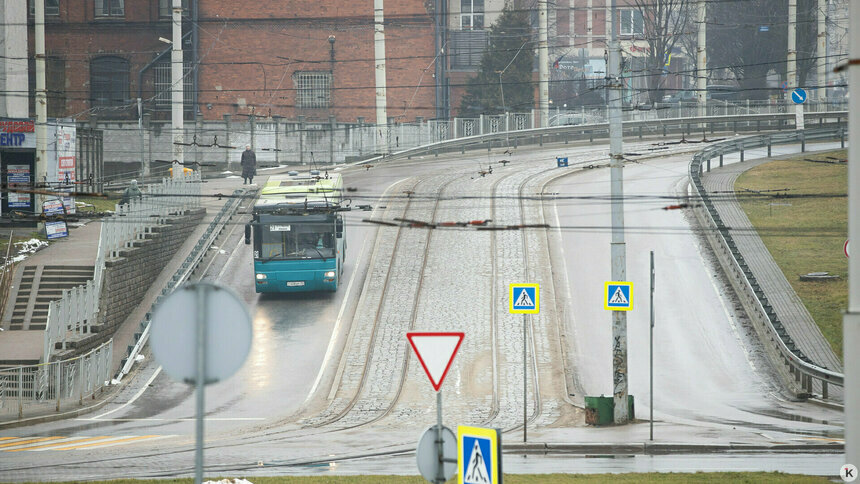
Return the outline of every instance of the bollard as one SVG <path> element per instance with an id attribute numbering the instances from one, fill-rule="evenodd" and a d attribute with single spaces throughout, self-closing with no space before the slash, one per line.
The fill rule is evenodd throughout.
<path id="1" fill-rule="evenodd" d="M 723 157 L 722 153 L 719 157 L 719 166 L 722 167 L 723 165 Z"/>
<path id="2" fill-rule="evenodd" d="M 767 148 L 767 157 L 770 158 L 771 156 L 772 151 L 772 147 L 770 143 L 768 143 Z"/>
<path id="3" fill-rule="evenodd" d="M 740 161 L 743 162 L 744 160 L 744 151 L 742 148 L 740 151 Z"/>

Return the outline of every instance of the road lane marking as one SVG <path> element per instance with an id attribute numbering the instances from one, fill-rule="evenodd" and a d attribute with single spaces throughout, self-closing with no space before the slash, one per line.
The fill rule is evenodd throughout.
<path id="1" fill-rule="evenodd" d="M 22 437 L 0 437 L 0 441 L 8 440 L 13 439 L 18 439 Z"/>
<path id="2" fill-rule="evenodd" d="M 105 416 L 124 408 L 132 403 L 142 395 L 162 370 L 162 366 L 159 366 L 154 373 L 146 383 L 129 401 L 122 405 L 116 408 L 89 419 L 76 419 L 79 420 L 97 420 Z"/>
<path id="3" fill-rule="evenodd" d="M 336 320 L 335 326 L 319 371 L 316 379 L 305 401 L 306 402 L 314 395 L 320 383 L 329 361 L 332 355 L 341 327 L 344 312 L 346 307 L 349 302 L 349 297 L 355 278 L 359 271 L 363 257 L 367 240 L 365 236 L 359 253 L 359 257 L 355 259 L 356 262 L 346 290 L 340 310 Z"/>
<path id="4" fill-rule="evenodd" d="M 119 418 L 97 419 L 101 422 L 136 422 L 140 421 L 165 422 L 175 422 L 196 421 L 196 418 L 160 418 L 154 417 L 152 418 Z M 267 419 L 265 418 L 243 417 L 205 417 L 204 421 L 262 421 Z M 94 418 L 88 418 L 84 419 L 74 419 L 77 421 L 90 421 L 97 420 Z"/>
<path id="5" fill-rule="evenodd" d="M 139 436 L 123 438 L 104 442 L 98 442 L 87 444 L 69 446 L 52 449 L 58 451 L 79 449 L 100 446 L 104 447 L 122 444 L 145 439 L 162 438 L 169 436 L 149 435 Z"/>
<path id="6" fill-rule="evenodd" d="M 57 446 L 61 446 L 71 444 L 76 444 L 86 442 L 91 442 L 97 440 L 103 440 L 110 439 L 113 437 L 107 436 L 98 436 L 96 437 L 89 437 L 85 438 L 73 437 L 56 441 L 46 444 L 31 446 L 26 446 L 19 448 L 9 449 L 3 450 L 6 452 L 13 452 L 28 451 L 40 449 L 54 448 Z"/>
<path id="7" fill-rule="evenodd" d="M 16 446 L 23 445 L 31 443 L 43 442 L 43 441 L 63 439 L 65 437 L 57 436 L 51 436 L 53 437 L 33 438 L 26 439 L 22 441 L 17 441 L 9 443 L 0 444 L 0 448 L 14 447 Z"/>

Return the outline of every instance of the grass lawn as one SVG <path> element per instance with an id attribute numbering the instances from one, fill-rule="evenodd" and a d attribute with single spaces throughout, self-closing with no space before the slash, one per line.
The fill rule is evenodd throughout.
<path id="1" fill-rule="evenodd" d="M 77 207 L 77 210 L 82 213 L 91 212 L 96 212 L 115 211 L 115 205 L 119 202 L 120 198 L 117 196 L 116 198 L 106 198 L 84 197 L 77 197 L 75 202 L 80 202 Z M 82 206 L 80 203 L 87 204 Z"/>
<path id="2" fill-rule="evenodd" d="M 715 483 L 786 484 L 826 483 L 831 481 L 822 477 L 760 472 L 756 473 L 691 473 L 613 474 L 552 474 L 530 475 L 506 474 L 503 481 L 507 484 L 559 484 L 602 483 L 606 482 L 617 483 L 657 483 L 661 484 L 700 483 Z M 255 484 L 427 484 L 426 480 L 419 476 L 313 476 L 311 477 L 252 477 L 247 480 Z M 91 481 L 88 484 L 138 484 L 146 482 L 156 484 L 179 483 L 188 484 L 193 483 L 193 479 L 137 480 Z M 457 483 L 456 476 L 449 483 Z M 208 477 L 203 480 L 216 480 L 216 478 Z"/>
<path id="3" fill-rule="evenodd" d="M 847 237 L 847 172 L 847 163 L 829 164 L 808 162 L 803 159 L 828 160 L 828 156 L 843 159 L 847 156 L 846 150 L 814 154 L 805 154 L 789 159 L 769 162 L 749 170 L 736 179 L 735 188 L 742 207 L 793 288 L 802 300 L 836 354 L 841 360 L 843 352 L 842 329 L 842 310 L 847 307 L 848 262 L 843 253 L 843 245 Z M 826 195 L 807 198 L 744 198 L 747 190 L 787 189 L 788 195 Z M 801 282 L 798 275 L 824 271 L 840 276 L 840 280 L 825 282 Z"/>

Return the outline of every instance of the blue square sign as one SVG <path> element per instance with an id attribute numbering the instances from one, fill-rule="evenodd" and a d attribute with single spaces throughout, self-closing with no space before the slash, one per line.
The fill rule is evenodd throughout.
<path id="1" fill-rule="evenodd" d="M 625 311 L 632 310 L 633 283 L 622 281 L 605 281 L 604 304 L 605 310 Z"/>
<path id="2" fill-rule="evenodd" d="M 539 313 L 539 284 L 510 284 L 509 288 L 510 290 L 509 298 L 510 304 L 510 313 Z"/>

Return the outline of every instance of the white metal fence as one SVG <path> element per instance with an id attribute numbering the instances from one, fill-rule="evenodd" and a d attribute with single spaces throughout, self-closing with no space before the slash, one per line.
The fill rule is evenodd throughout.
<path id="1" fill-rule="evenodd" d="M 92 333 L 92 325 L 96 324 L 99 310 L 99 301 L 106 258 L 118 257 L 120 251 L 128 247 L 137 240 L 142 240 L 153 227 L 163 223 L 168 215 L 200 206 L 200 174 L 195 172 L 176 178 L 165 179 L 159 184 L 150 186 L 141 199 L 131 199 L 128 204 L 116 205 L 116 214 L 102 221 L 98 250 L 93 280 L 84 285 L 64 291 L 61 299 L 50 302 L 44 340 L 43 362 L 49 362 L 54 350 L 67 350 L 69 342 Z"/>
<path id="2" fill-rule="evenodd" d="M 66 360 L 19 367 L 0 368 L 0 418 L 22 418 L 28 415 L 35 415 L 56 412 L 82 406 L 85 399 L 94 398 L 110 382 L 113 346 L 112 339 L 86 354 Z"/>

